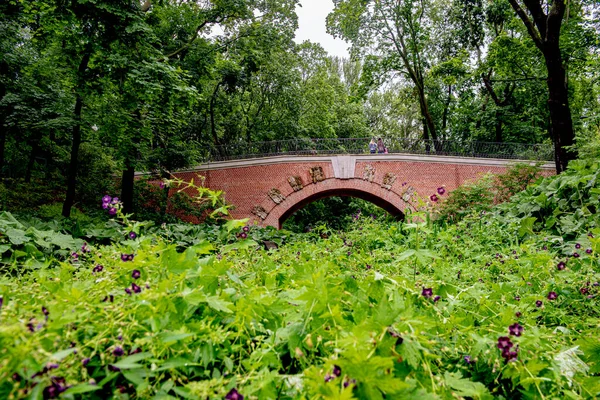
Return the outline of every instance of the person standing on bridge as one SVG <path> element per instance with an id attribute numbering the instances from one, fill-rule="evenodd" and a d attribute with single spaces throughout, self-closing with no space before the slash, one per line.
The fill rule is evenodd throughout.
<path id="1" fill-rule="evenodd" d="M 380 138 L 378 138 L 377 145 L 377 152 L 378 154 L 382 154 L 385 153 L 386 149 L 382 139 Z"/>
<path id="2" fill-rule="evenodd" d="M 372 138 L 369 144 L 369 149 L 371 154 L 375 154 L 377 150 L 377 143 L 376 143 L 374 138 Z"/>

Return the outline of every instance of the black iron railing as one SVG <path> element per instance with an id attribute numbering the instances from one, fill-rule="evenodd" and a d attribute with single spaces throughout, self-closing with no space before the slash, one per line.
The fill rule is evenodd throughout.
<path id="1" fill-rule="evenodd" d="M 431 140 L 398 138 L 383 140 L 389 154 L 409 154 L 443 156 L 457 156 L 481 158 L 515 159 L 522 160 L 549 161 L 553 160 L 553 148 L 551 144 L 496 143 L 488 142 L 440 140 L 435 141 Z M 240 143 L 212 147 L 205 161 L 219 161 L 265 157 L 280 155 L 319 155 L 342 154 L 369 154 L 369 138 L 320 138 L 316 139 L 299 139 L 263 142 Z"/>

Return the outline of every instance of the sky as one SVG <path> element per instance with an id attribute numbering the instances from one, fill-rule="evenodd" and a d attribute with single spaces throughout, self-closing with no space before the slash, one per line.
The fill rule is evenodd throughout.
<path id="1" fill-rule="evenodd" d="M 333 9 L 333 2 L 330 0 L 300 0 L 302 6 L 296 8 L 298 19 L 299 29 L 296 31 L 295 42 L 300 43 L 306 40 L 320 44 L 331 56 L 348 57 L 348 50 L 349 44 L 340 39 L 335 39 L 326 32 L 325 18 Z"/>

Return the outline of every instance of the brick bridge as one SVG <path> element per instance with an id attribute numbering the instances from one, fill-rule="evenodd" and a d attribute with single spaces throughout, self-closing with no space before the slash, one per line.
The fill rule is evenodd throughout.
<path id="1" fill-rule="evenodd" d="M 205 187 L 223 191 L 227 202 L 235 207 L 230 214 L 235 218 L 250 218 L 250 223 L 281 228 L 283 222 L 295 212 L 310 203 L 325 197 L 338 196 L 349 196 L 361 198 L 379 206 L 395 216 L 402 217 L 406 208 L 413 206 L 416 193 L 425 198 L 435 193 L 442 186 L 449 192 L 468 180 L 478 177 L 485 173 L 499 174 L 505 172 L 506 168 L 517 161 L 499 159 L 399 154 L 345 155 L 305 156 L 289 155 L 229 161 L 209 162 L 190 170 L 174 173 L 175 177 L 188 181 L 200 182 L 203 178 Z M 544 175 L 554 174 L 554 164 L 542 165 Z"/>

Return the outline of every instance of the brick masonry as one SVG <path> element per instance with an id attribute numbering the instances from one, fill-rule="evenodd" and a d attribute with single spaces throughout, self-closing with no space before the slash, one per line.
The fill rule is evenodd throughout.
<path id="1" fill-rule="evenodd" d="M 413 190 L 423 197 L 428 197 L 443 185 L 448 193 L 469 179 L 474 179 L 486 173 L 502 174 L 511 162 L 506 160 L 476 159 L 465 158 L 400 155 L 380 155 L 347 157 L 329 156 L 300 157 L 292 156 L 222 162 L 202 165 L 192 170 L 174 173 L 177 178 L 199 182 L 204 178 L 204 186 L 224 192 L 225 200 L 234 207 L 230 214 L 235 218 L 250 218 L 252 224 L 279 227 L 295 211 L 309 203 L 324 197 L 349 195 L 371 201 L 394 215 L 402 215 L 405 208 L 411 206 L 410 194 Z M 284 199 L 277 204 L 269 195 L 270 189 L 278 189 Z M 313 183 L 315 167 L 321 167 L 324 179 Z M 544 165 L 542 173 L 546 176 L 554 174 L 553 165 Z M 294 177 L 300 177 L 302 188 L 298 187 Z M 364 173 L 366 169 L 375 171 L 370 175 Z M 383 183 L 391 183 L 388 190 Z M 296 189 L 290 184 L 290 178 Z"/>

